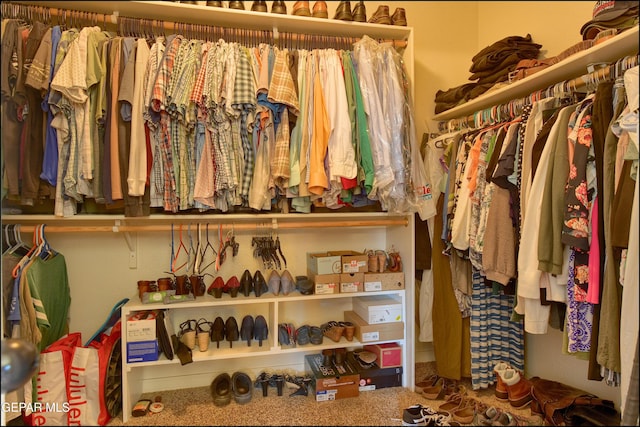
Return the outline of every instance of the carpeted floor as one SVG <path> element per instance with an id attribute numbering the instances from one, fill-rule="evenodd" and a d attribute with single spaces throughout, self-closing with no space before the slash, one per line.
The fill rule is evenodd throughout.
<path id="1" fill-rule="evenodd" d="M 241 406 L 233 401 L 223 408 L 213 405 L 208 386 L 187 389 L 150 393 L 142 397 L 153 400 L 157 396 L 161 396 L 164 407 L 163 412 L 137 417 L 132 417 L 126 425 L 170 426 L 179 425 L 206 425 L 239 426 L 243 425 L 302 426 L 308 425 L 325 426 L 340 425 L 401 426 L 403 409 L 415 404 L 430 406 L 436 409 L 445 400 L 430 400 L 421 395 L 418 388 L 415 393 L 406 388 L 397 387 L 361 392 L 359 397 L 342 399 L 328 402 L 316 402 L 313 396 L 288 396 L 293 390 L 285 390 L 282 396 L 277 396 L 276 388 L 270 388 L 268 397 L 263 397 L 260 389 L 254 389 L 251 401 Z M 530 417 L 530 410 L 528 406 L 517 411 L 507 403 L 495 400 L 493 388 L 479 391 L 471 391 L 470 381 L 460 381 L 468 388 L 468 394 L 480 400 L 488 406 L 496 406 L 526 418 Z M 416 365 L 416 382 L 436 372 L 435 363 L 421 363 Z M 110 421 L 108 425 L 113 426 L 125 425 L 120 415 Z"/>

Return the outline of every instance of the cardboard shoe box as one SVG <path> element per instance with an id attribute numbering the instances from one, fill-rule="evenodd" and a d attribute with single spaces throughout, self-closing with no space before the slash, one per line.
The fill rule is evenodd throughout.
<path id="1" fill-rule="evenodd" d="M 339 274 L 342 272 L 341 259 L 341 255 L 338 253 L 334 254 L 329 252 L 323 253 L 307 253 L 307 269 L 315 275 L 335 274 Z"/>
<path id="2" fill-rule="evenodd" d="M 402 366 L 402 348 L 396 343 L 381 343 L 364 346 L 364 349 L 377 355 L 376 363 L 381 368 L 394 367 L 398 367 Z"/>
<path id="3" fill-rule="evenodd" d="M 403 320 L 402 311 L 402 304 L 400 301 L 385 295 L 374 295 L 353 298 L 353 310 L 363 319 L 370 324 L 397 322 Z"/>
<path id="4" fill-rule="evenodd" d="M 342 273 L 363 273 L 368 271 L 368 256 L 362 253 L 351 251 L 346 251 L 344 252 L 340 252 L 341 256 Z"/>
<path id="5" fill-rule="evenodd" d="M 364 292 L 364 273 L 340 273 L 340 293 L 349 293 Z"/>
<path id="6" fill-rule="evenodd" d="M 353 352 L 347 352 L 347 362 L 354 366 L 360 375 L 359 390 L 360 392 L 376 390 L 377 389 L 402 386 L 403 367 L 380 368 L 375 362 L 370 366 L 363 364 L 355 358 Z"/>
<path id="7" fill-rule="evenodd" d="M 405 288 L 404 277 L 404 272 L 367 273 L 364 273 L 364 291 L 369 292 L 391 290 L 399 290 Z"/>
<path id="8" fill-rule="evenodd" d="M 126 343 L 127 353 L 127 363 L 143 362 L 154 361 L 158 360 L 159 356 L 158 343 L 156 339 L 149 341 L 142 341 L 128 342 Z"/>
<path id="9" fill-rule="evenodd" d="M 156 330 L 156 312 L 151 310 L 133 312 L 127 319 L 126 330 L 127 328 L 126 341 L 129 342 L 136 342 L 151 341 L 157 339 Z"/>
<path id="10" fill-rule="evenodd" d="M 314 293 L 317 295 L 322 295 L 339 293 L 340 289 L 340 274 L 314 274 L 314 271 L 308 270 L 307 274 L 310 280 L 314 282 Z"/>
<path id="11" fill-rule="evenodd" d="M 370 324 L 365 321 L 353 311 L 344 311 L 344 320 L 352 322 L 356 327 L 354 335 L 359 342 L 364 343 L 370 343 L 378 341 L 385 341 L 400 340 L 404 339 L 404 322 L 398 322 L 374 324 Z"/>
<path id="12" fill-rule="evenodd" d="M 360 377 L 356 370 L 356 368 L 347 362 L 340 366 L 333 365 L 327 366 L 322 364 L 323 360 L 322 354 L 310 354 L 305 356 L 305 366 L 307 371 L 313 379 L 316 401 L 326 401 L 359 396 L 359 387 Z"/>

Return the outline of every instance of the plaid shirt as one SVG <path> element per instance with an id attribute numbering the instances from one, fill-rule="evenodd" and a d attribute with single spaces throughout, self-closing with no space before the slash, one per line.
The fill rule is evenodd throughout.
<path id="1" fill-rule="evenodd" d="M 168 46 L 165 51 L 159 67 L 152 91 L 151 98 L 151 107 L 154 111 L 159 112 L 167 107 L 168 104 L 167 93 L 169 86 L 169 82 L 174 65 L 177 50 L 182 40 L 182 36 L 174 36 L 172 39 L 170 35 L 170 40 L 167 40 Z"/>
<path id="2" fill-rule="evenodd" d="M 234 89 L 234 102 L 233 107 L 241 112 L 241 118 L 240 133 L 244 155 L 245 164 L 241 189 L 241 195 L 243 199 L 243 203 L 248 200 L 249 191 L 255 163 L 253 147 L 249 140 L 247 120 L 249 113 L 255 109 L 255 83 L 252 77 L 252 70 L 246 52 L 241 51 L 238 59 Z"/>
<path id="3" fill-rule="evenodd" d="M 201 105 L 203 100 L 203 94 L 207 69 L 209 51 L 211 44 L 208 42 L 201 44 L 201 53 L 200 51 L 201 58 L 197 75 L 189 100 L 197 105 Z"/>

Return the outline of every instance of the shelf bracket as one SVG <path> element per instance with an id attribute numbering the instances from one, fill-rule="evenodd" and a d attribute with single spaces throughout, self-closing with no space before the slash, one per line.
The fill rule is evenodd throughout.
<path id="1" fill-rule="evenodd" d="M 122 233 L 129 250 L 129 269 L 137 269 L 137 233 L 133 233 L 126 231 Z M 115 220 L 113 228 L 113 232 L 118 233 L 121 224 L 120 220 Z"/>

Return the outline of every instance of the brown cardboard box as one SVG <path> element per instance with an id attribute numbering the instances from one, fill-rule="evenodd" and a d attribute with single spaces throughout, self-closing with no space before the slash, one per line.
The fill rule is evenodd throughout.
<path id="1" fill-rule="evenodd" d="M 344 320 L 352 322 L 356 326 L 355 335 L 356 339 L 362 343 L 367 343 L 379 341 L 401 340 L 404 339 L 404 322 L 397 322 L 374 324 L 369 324 L 365 321 L 353 311 L 344 311 Z"/>
<path id="2" fill-rule="evenodd" d="M 348 363 L 338 366 L 333 364 L 329 366 L 323 365 L 323 354 L 310 354 L 305 356 L 305 364 L 306 370 L 312 375 L 315 391 L 316 401 L 326 401 L 359 396 L 359 383 L 360 377 L 354 366 Z"/>
<path id="3" fill-rule="evenodd" d="M 363 292 L 364 288 L 364 273 L 340 273 L 340 293 L 348 293 Z"/>
<path id="4" fill-rule="evenodd" d="M 342 273 L 363 273 L 368 271 L 368 256 L 362 253 L 351 251 L 342 251 L 338 253 L 342 256 L 341 257 Z M 336 254 L 339 252 L 332 252 L 332 254 Z"/>
<path id="5" fill-rule="evenodd" d="M 382 343 L 363 346 L 364 349 L 377 355 L 376 363 L 380 368 L 397 367 L 402 366 L 402 348 L 396 343 Z"/>
<path id="6" fill-rule="evenodd" d="M 367 273 L 364 273 L 364 292 L 405 289 L 404 276 L 404 272 Z"/>
<path id="7" fill-rule="evenodd" d="M 339 293 L 340 287 L 340 274 L 315 274 L 310 270 L 308 270 L 308 276 L 310 280 L 314 282 L 314 293 L 318 295 L 323 295 L 330 294 Z"/>
<path id="8" fill-rule="evenodd" d="M 337 274 L 341 273 L 341 256 L 338 254 L 332 254 L 328 252 L 322 253 L 307 253 L 307 269 L 315 274 Z"/>

